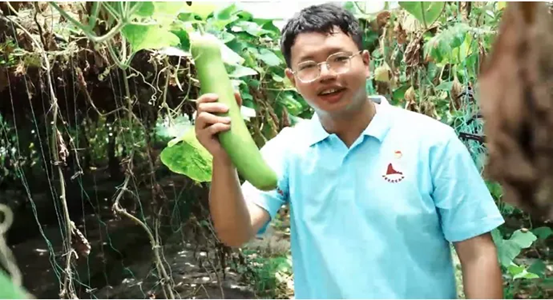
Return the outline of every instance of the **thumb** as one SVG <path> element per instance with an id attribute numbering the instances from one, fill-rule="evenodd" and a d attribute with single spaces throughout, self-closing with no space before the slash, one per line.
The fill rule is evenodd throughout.
<path id="1" fill-rule="evenodd" d="M 242 104 L 242 99 L 240 93 L 237 91 L 235 91 L 235 98 L 238 104 L 238 106 L 241 106 Z"/>

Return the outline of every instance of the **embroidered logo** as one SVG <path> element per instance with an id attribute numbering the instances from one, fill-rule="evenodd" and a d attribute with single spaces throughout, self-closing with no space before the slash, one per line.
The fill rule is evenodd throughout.
<path id="1" fill-rule="evenodd" d="M 396 164 L 396 169 L 392 163 L 389 163 L 387 167 L 386 172 L 383 176 L 383 178 L 387 181 L 392 183 L 396 183 L 401 181 L 405 178 L 403 172 L 399 171 L 398 172 L 397 166 L 398 168 L 398 164 Z M 394 152 L 394 156 L 398 161 L 402 156 L 402 152 L 400 151 L 396 151 Z"/>

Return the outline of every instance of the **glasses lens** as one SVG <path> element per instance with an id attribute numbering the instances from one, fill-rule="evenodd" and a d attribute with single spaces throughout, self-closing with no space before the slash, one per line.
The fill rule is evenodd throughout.
<path id="1" fill-rule="evenodd" d="M 319 75 L 319 66 L 313 63 L 308 65 L 302 66 L 299 69 L 297 75 L 301 81 L 311 81 L 316 79 Z"/>
<path id="2" fill-rule="evenodd" d="M 350 60 L 351 56 L 347 54 L 343 53 L 338 53 L 332 55 L 328 57 L 327 61 L 329 69 L 336 74 L 340 74 L 348 72 L 350 67 Z M 297 73 L 297 76 L 301 81 L 306 82 L 315 80 L 319 77 L 320 73 L 320 66 L 313 62 L 308 62 L 310 63 L 305 63 L 299 66 Z"/>
<path id="3" fill-rule="evenodd" d="M 350 56 L 345 54 L 337 54 L 328 58 L 328 62 L 331 70 L 339 74 L 347 72 L 349 69 Z"/>

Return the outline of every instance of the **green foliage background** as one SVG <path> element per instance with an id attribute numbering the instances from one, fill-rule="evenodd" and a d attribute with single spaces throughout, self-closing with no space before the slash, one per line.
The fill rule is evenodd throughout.
<path id="1" fill-rule="evenodd" d="M 113 105 L 95 105 L 97 99 L 87 104 L 87 117 L 70 126 L 58 120 L 33 132 L 19 132 L 13 122 L 0 114 L 0 183 L 24 181 L 25 175 L 34 170 L 39 173 L 54 167 L 49 161 L 68 148 L 67 157 L 75 156 L 74 161 L 84 159 L 75 149 L 85 146 L 87 153 L 85 173 L 108 166 L 112 158 L 116 158 L 123 169 L 118 179 L 123 188 L 113 195 L 113 210 L 124 217 L 119 200 L 137 174 L 158 174 L 165 168 L 190 179 L 193 185 L 205 191 L 211 177 L 211 156 L 200 145 L 193 134 L 194 104 L 199 89 L 189 51 L 191 36 L 202 30 L 219 38 L 228 73 L 243 99 L 243 115 L 258 146 L 277 135 L 281 129 L 311 116 L 313 112 L 289 82 L 284 74 L 285 62 L 278 45 L 280 33 L 273 19 L 262 19 L 234 4 L 216 5 L 210 3 L 182 2 L 96 2 L 78 6 L 48 3 L 59 16 L 49 30 L 53 35 L 64 37 L 55 49 L 47 49 L 47 33 L 28 33 L 27 46 L 19 39 L 6 37 L 0 40 L 0 70 L 12 74 L 29 73 L 47 61 L 55 67 L 73 60 L 75 49 L 84 48 L 94 54 L 96 73 L 91 80 L 90 70 L 80 67 L 69 70 L 79 76 L 85 73 L 86 81 L 108 82 L 114 74 L 120 78 L 118 102 Z M 363 29 L 365 49 L 370 50 L 372 75 L 367 82 L 367 92 L 385 96 L 394 105 L 428 115 L 454 127 L 465 142 L 478 166 L 484 169 L 486 149 L 478 139 L 482 134 L 482 122 L 478 117 L 477 77 L 482 63 L 491 49 L 505 3 L 499 2 L 401 2 L 398 9 L 386 9 L 377 13 L 366 13 L 365 2 L 343 2 L 344 6 L 358 18 Z M 493 232 L 506 282 L 507 297 L 526 295 L 543 296 L 549 291 L 549 238 L 553 232 L 547 223 L 539 222 L 501 200 L 501 186 L 489 181 L 489 188 L 509 223 Z M 148 213 L 167 205 L 163 201 L 138 199 L 138 208 L 130 217 L 144 224 L 145 231 L 156 236 Z M 5 91 L 11 79 L 0 76 L 0 91 Z M 48 153 L 37 149 L 50 142 L 52 150 Z M 65 183 L 52 180 L 51 184 L 61 191 Z M 129 84 L 131 78 L 141 80 L 138 89 Z M 139 182 L 155 181 L 162 175 L 152 175 L 155 179 L 139 178 Z M 45 113 L 43 125 L 54 119 Z M 59 222 L 66 238 L 71 234 Z M 68 174 L 59 177 L 69 182 Z"/>

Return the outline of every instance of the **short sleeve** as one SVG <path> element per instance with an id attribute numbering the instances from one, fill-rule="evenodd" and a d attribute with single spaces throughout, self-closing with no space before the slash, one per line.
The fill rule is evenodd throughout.
<path id="1" fill-rule="evenodd" d="M 289 129 L 285 128 L 277 136 L 266 143 L 260 150 L 261 154 L 265 161 L 275 172 L 277 174 L 278 182 L 277 188 L 271 191 L 261 191 L 246 180 L 242 185 L 242 191 L 246 202 L 253 203 L 259 206 L 268 212 L 271 220 L 275 217 L 280 208 L 287 203 L 289 190 L 288 187 L 287 162 L 286 158 L 287 154 L 286 147 L 288 143 L 285 140 L 285 135 Z M 262 227 L 258 233 L 262 235 L 265 231 L 269 222 Z"/>
<path id="2" fill-rule="evenodd" d="M 430 153 L 430 162 L 433 184 L 433 199 L 440 215 L 442 229 L 446 239 L 451 242 L 462 241 L 491 231 L 502 224 L 504 220 L 468 150 L 455 134 L 452 129 L 445 142 L 438 146 L 434 146 Z"/>

